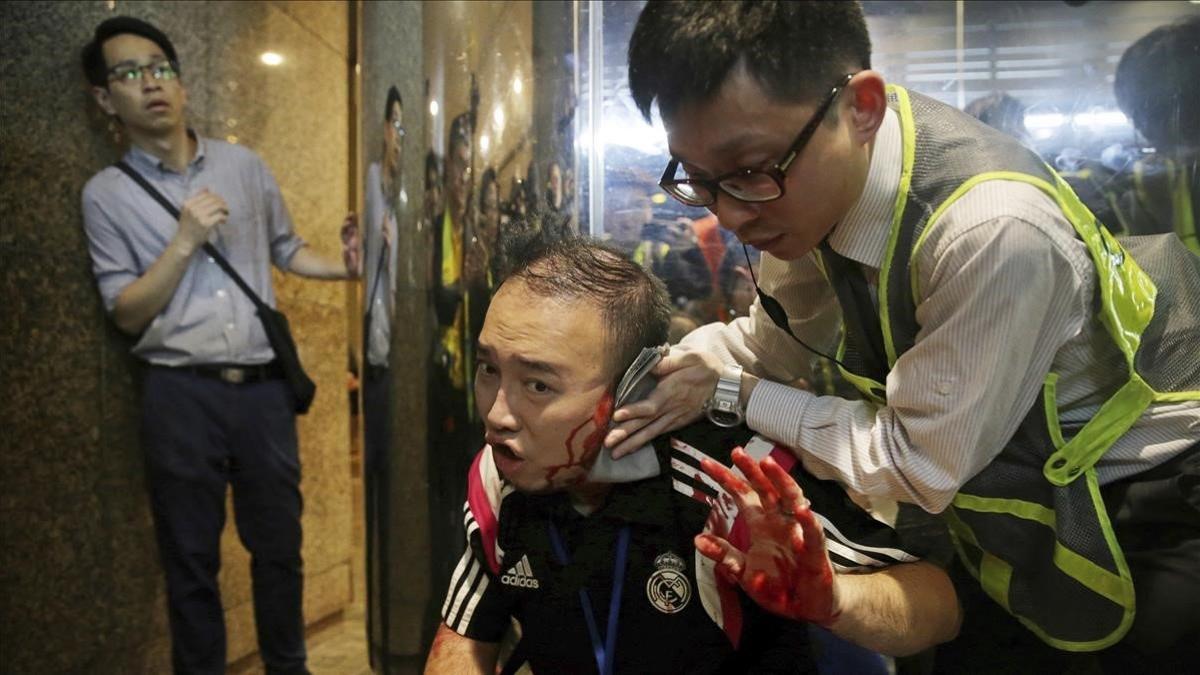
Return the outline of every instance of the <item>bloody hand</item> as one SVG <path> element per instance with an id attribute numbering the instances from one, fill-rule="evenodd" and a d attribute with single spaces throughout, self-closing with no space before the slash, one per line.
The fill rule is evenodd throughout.
<path id="1" fill-rule="evenodd" d="M 749 485 L 722 465 L 707 459 L 702 460 L 700 467 L 732 496 L 747 527 L 749 540 L 745 550 L 740 550 L 718 535 L 703 533 L 695 537 L 695 546 L 700 553 L 717 563 L 717 570 L 727 581 L 738 584 L 756 603 L 771 612 L 794 620 L 811 622 L 828 628 L 838 617 L 837 584 L 827 554 L 823 531 L 802 491 L 792 478 L 770 456 L 757 463 L 738 448 L 732 455 L 734 463 L 749 480 Z"/>

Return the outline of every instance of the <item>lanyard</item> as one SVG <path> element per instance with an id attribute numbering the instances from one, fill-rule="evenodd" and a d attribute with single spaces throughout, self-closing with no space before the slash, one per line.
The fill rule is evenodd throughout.
<path id="1" fill-rule="evenodd" d="M 612 658 L 615 651 L 619 615 L 623 585 L 627 563 L 630 528 L 628 524 L 621 528 L 618 536 L 617 547 L 606 632 L 603 639 L 599 632 L 590 598 L 585 588 L 579 588 L 579 594 L 598 669 L 600 675 L 611 675 L 613 671 Z M 557 528 L 552 520 L 548 523 L 549 536 L 555 555 L 559 563 L 565 566 L 570 564 L 570 559 Z"/>

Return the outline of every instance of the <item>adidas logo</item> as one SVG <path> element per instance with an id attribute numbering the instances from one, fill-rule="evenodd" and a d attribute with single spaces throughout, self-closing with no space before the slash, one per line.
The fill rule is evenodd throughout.
<path id="1" fill-rule="evenodd" d="M 527 555 L 523 555 L 521 559 L 500 578 L 502 584 L 524 588 L 537 589 L 540 587 L 539 581 L 533 575 Z"/>

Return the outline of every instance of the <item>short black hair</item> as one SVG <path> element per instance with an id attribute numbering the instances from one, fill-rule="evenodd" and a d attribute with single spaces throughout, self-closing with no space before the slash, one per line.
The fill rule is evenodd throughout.
<path id="1" fill-rule="evenodd" d="M 486 194 L 486 189 L 490 182 L 496 186 L 498 200 L 500 195 L 500 188 L 497 171 L 494 167 L 488 166 L 482 174 L 479 183 L 479 211 L 482 212 L 484 206 L 484 202 Z"/>
<path id="2" fill-rule="evenodd" d="M 472 131 L 469 113 L 461 113 L 452 120 L 449 132 L 448 155 L 453 155 L 456 147 L 461 144 L 470 147 Z"/>
<path id="3" fill-rule="evenodd" d="M 1194 141 L 1200 137 L 1200 90 L 1196 87 L 1200 79 L 1200 15 L 1194 15 L 1173 23 L 1156 28 L 1132 44 L 1123 54 L 1116 68 L 1114 90 L 1118 106 L 1130 118 L 1134 125 L 1151 143 L 1169 145 L 1182 141 Z"/>
<path id="4" fill-rule="evenodd" d="M 134 34 L 145 38 L 155 43 L 178 71 L 179 65 L 176 51 L 171 41 L 161 30 L 145 21 L 127 16 L 117 16 L 101 22 L 96 28 L 92 40 L 81 49 L 81 60 L 84 73 L 89 83 L 94 86 L 103 87 L 107 85 L 108 66 L 105 61 L 102 49 L 104 42 L 113 37 L 123 34 Z"/>
<path id="5" fill-rule="evenodd" d="M 394 103 L 399 103 L 403 110 L 403 104 L 401 95 L 398 89 L 394 84 L 388 88 L 384 112 L 384 122 L 389 122 L 392 109 Z"/>
<path id="6" fill-rule="evenodd" d="M 549 222 L 512 228 L 517 234 L 504 234 L 501 239 L 507 267 L 502 284 L 519 279 L 534 295 L 549 298 L 591 302 L 600 309 L 608 340 L 605 361 L 613 387 L 643 348 L 659 346 L 668 341 L 672 308 L 663 283 L 619 251 L 592 239 L 572 234 Z M 553 214 L 535 214 L 529 219 L 554 218 Z"/>
<path id="7" fill-rule="evenodd" d="M 429 189 L 440 183 L 441 179 L 441 162 L 437 154 L 432 149 L 426 153 L 425 162 L 425 189 Z M 434 178 L 431 183 L 429 175 L 432 170 Z"/>
<path id="8" fill-rule="evenodd" d="M 856 2 L 766 0 L 717 2 L 689 0 L 651 0 L 641 12 L 629 45 L 629 82 L 633 99 L 648 121 L 652 103 L 657 99 L 662 116 L 667 119 L 684 103 L 711 99 L 736 67 L 743 66 L 771 97 L 789 103 L 815 102 L 825 95 L 845 74 L 870 68 L 870 39 L 861 6 Z"/>

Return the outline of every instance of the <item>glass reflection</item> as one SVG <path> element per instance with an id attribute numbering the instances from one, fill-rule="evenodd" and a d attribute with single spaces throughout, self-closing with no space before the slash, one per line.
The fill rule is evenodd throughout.
<path id="1" fill-rule="evenodd" d="M 425 155 L 422 216 L 432 239 L 427 251 L 429 303 L 435 317 L 431 351 L 427 355 L 432 597 L 439 604 L 463 543 L 463 475 L 482 438 L 472 399 L 473 345 L 504 266 L 501 237 L 524 225 L 532 209 L 557 214 L 551 226 L 588 234 L 611 243 L 664 280 L 674 304 L 672 342 L 701 324 L 746 316 L 754 299 L 751 272 L 758 269 L 760 254 L 743 248 L 706 209 L 686 207 L 665 196 L 655 183 L 669 156 L 660 120 L 645 123 L 629 95 L 626 55 L 631 32 L 644 3 L 604 0 L 591 2 L 427 3 L 423 6 L 426 100 L 418 103 L 428 129 L 418 150 Z M 1174 2 L 1060 3 L 1032 2 L 901 3 L 863 2 L 874 45 L 873 64 L 886 78 L 964 110 L 1021 141 L 1064 176 L 1098 218 L 1116 232 L 1176 231 L 1195 249 L 1197 103 L 1183 99 L 1200 75 L 1182 68 L 1196 61 L 1177 58 L 1161 63 L 1129 57 L 1137 40 L 1190 14 L 1195 32 L 1195 6 Z M 813 356 L 814 390 L 854 396 L 827 361 Z M 368 229 L 368 266 L 387 241 L 372 245 Z"/>

